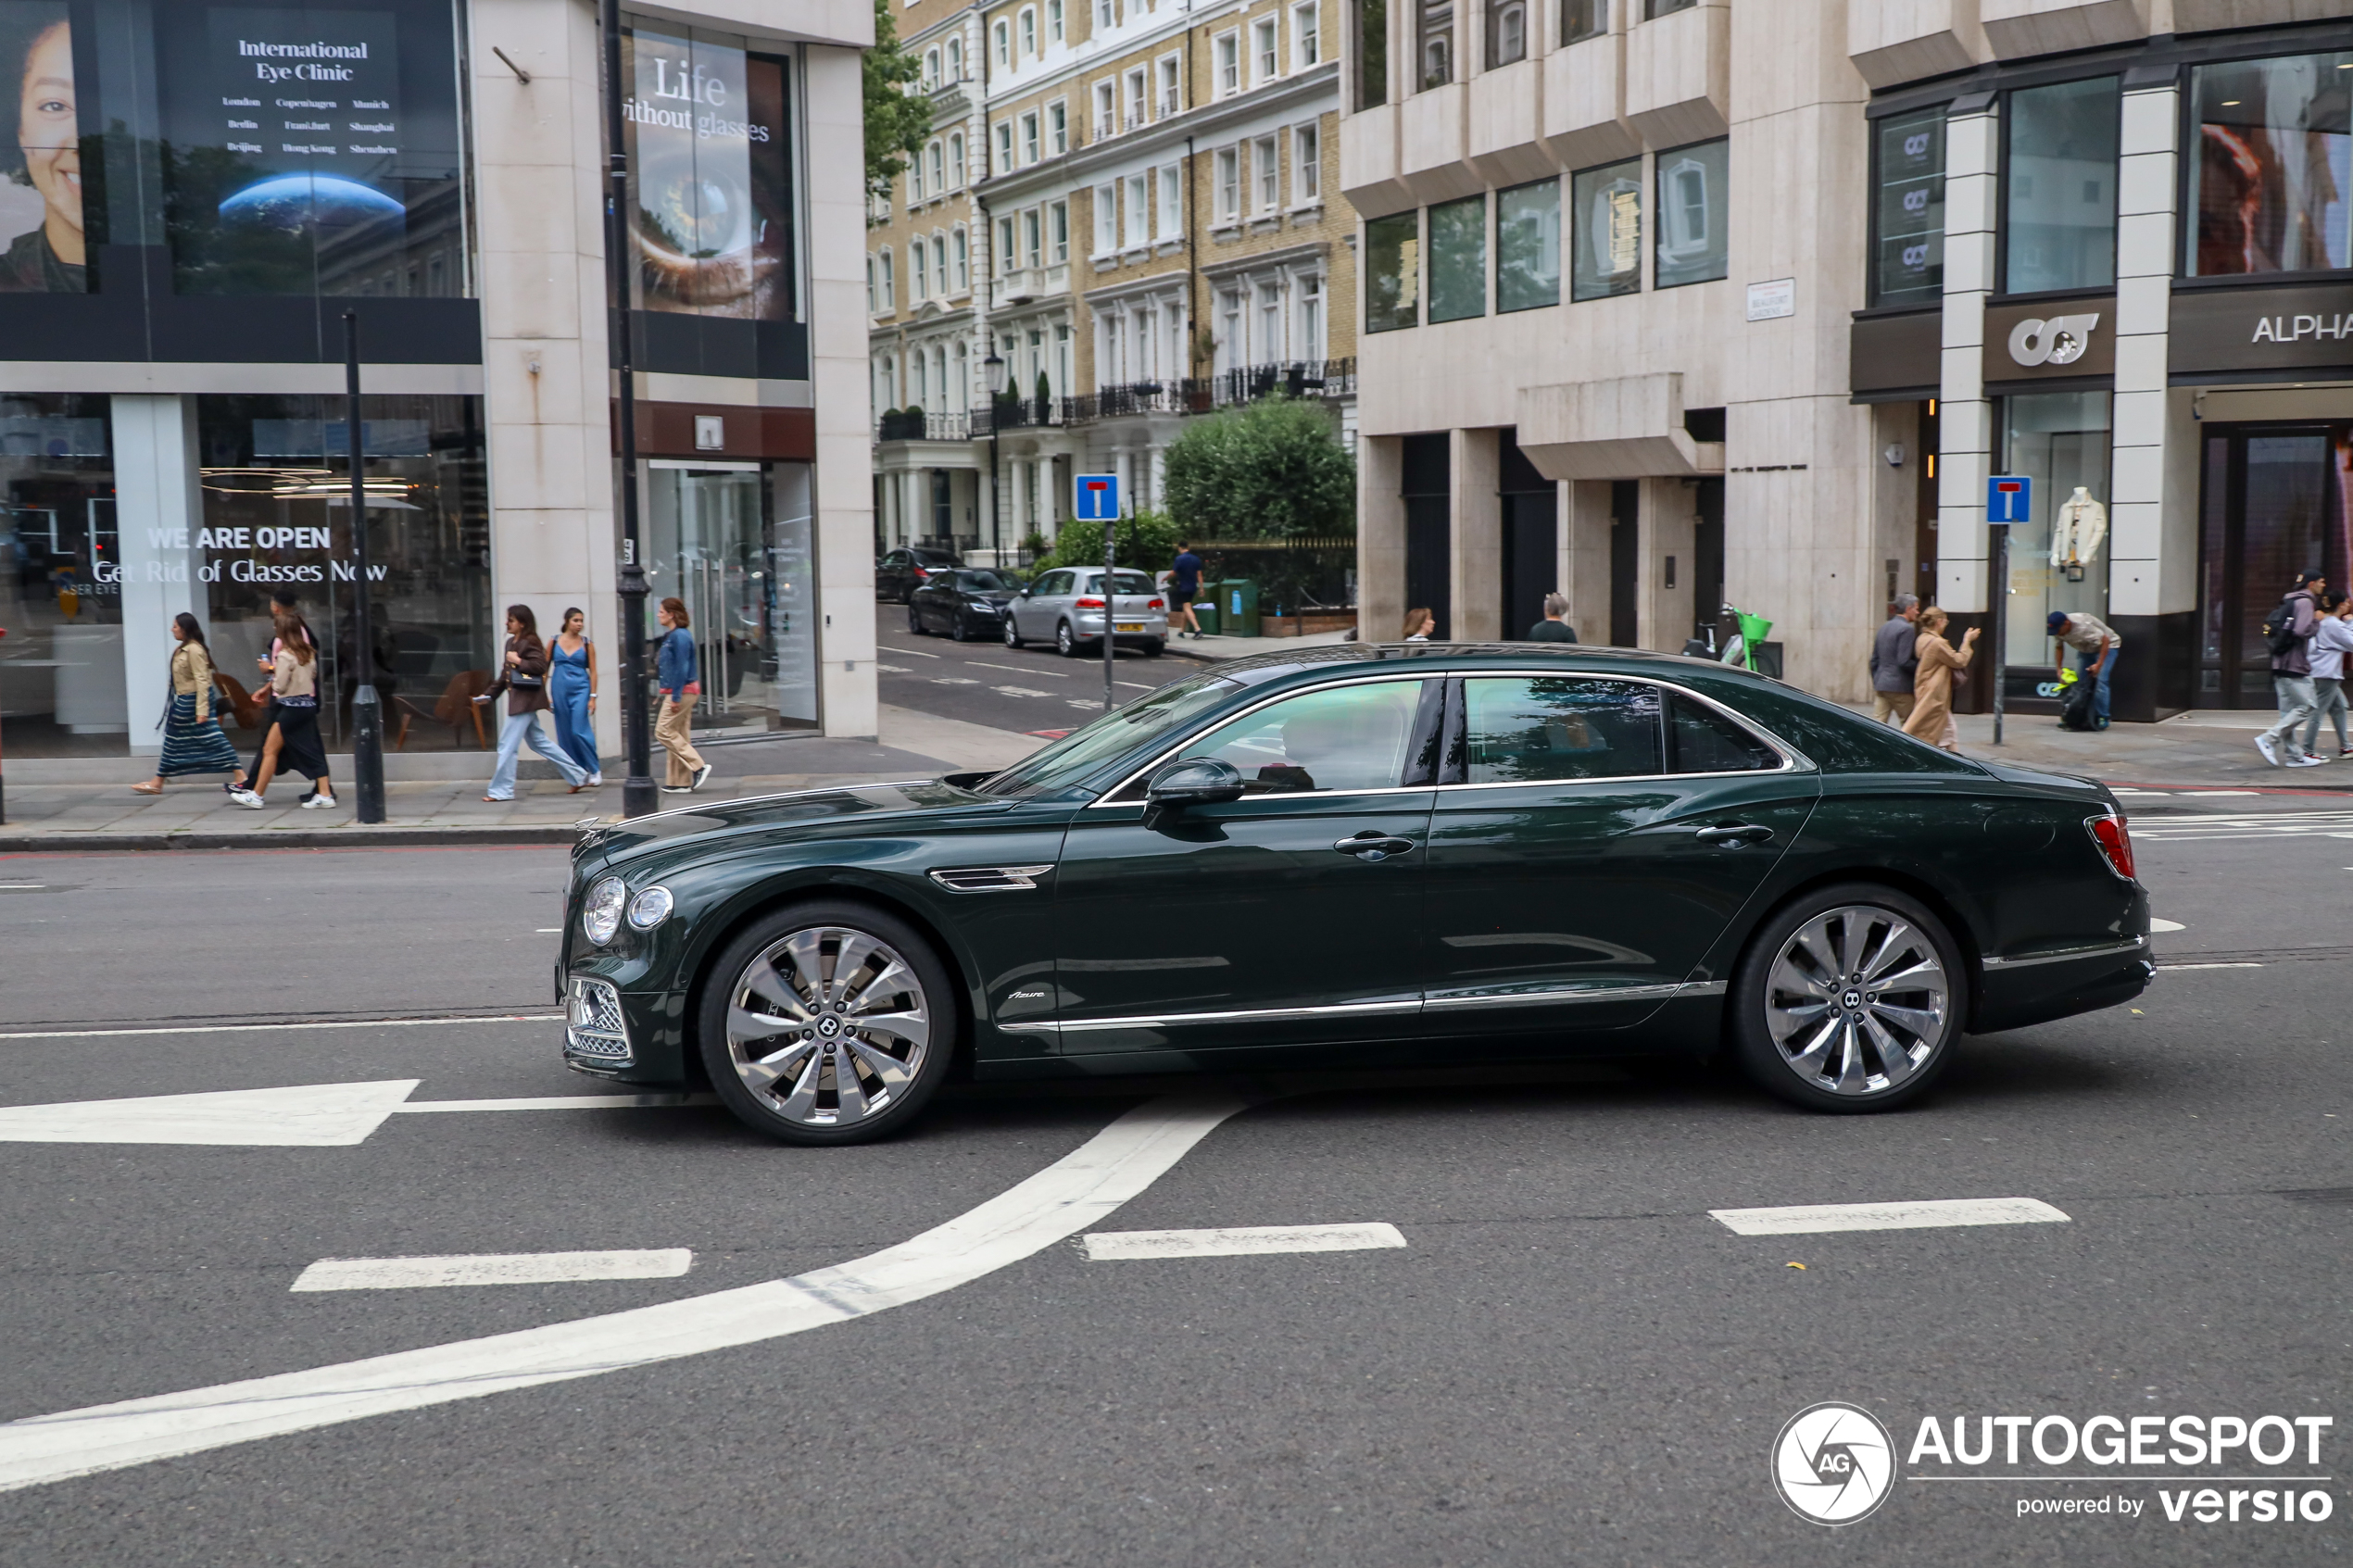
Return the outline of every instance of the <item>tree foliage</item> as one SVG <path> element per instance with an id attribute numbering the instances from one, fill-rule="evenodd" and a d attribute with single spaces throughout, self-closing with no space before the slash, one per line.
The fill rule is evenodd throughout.
<path id="1" fill-rule="evenodd" d="M 1117 525 L 1115 558 L 1118 564 L 1151 574 L 1171 569 L 1181 534 L 1178 523 L 1165 512 L 1145 510 L 1122 519 Z M 1096 521 L 1064 521 L 1051 552 L 1038 558 L 1033 568 L 1101 566 L 1102 558 L 1101 525 Z"/>
<path id="2" fill-rule="evenodd" d="M 1354 535 L 1356 479 L 1353 459 L 1340 443 L 1336 420 L 1319 405 L 1278 396 L 1227 409 L 1195 422 L 1170 446 L 1166 460 L 1166 501 L 1176 524 L 1196 538 L 1295 540 Z"/>
<path id="3" fill-rule="evenodd" d="M 922 76 L 919 59 L 900 44 L 888 0 L 875 0 L 875 43 L 862 59 L 865 173 L 870 198 L 886 199 L 892 181 L 904 172 L 929 132 L 933 111 L 926 94 L 911 90 Z"/>

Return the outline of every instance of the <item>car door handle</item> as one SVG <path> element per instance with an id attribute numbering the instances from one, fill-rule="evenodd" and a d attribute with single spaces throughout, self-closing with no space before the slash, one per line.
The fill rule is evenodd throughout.
<path id="1" fill-rule="evenodd" d="M 1760 824 L 1731 823 L 1699 828 L 1694 836 L 1701 842 L 1735 847 L 1751 843 L 1760 844 L 1769 842 L 1776 835 L 1771 828 Z"/>
<path id="2" fill-rule="evenodd" d="M 1414 841 L 1406 838 L 1382 834 L 1368 829 L 1365 834 L 1337 841 L 1332 847 L 1341 853 L 1354 855 L 1367 861 L 1378 861 L 1393 856 L 1406 854 L 1416 847 Z"/>

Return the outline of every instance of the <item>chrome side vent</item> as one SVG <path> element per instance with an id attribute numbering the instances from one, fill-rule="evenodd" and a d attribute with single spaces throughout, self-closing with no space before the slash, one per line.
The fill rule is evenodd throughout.
<path id="1" fill-rule="evenodd" d="M 1051 865 L 1008 866 L 934 870 L 928 873 L 933 880 L 950 890 L 963 893 L 1033 890 L 1038 886 L 1035 879 L 1054 870 Z"/>

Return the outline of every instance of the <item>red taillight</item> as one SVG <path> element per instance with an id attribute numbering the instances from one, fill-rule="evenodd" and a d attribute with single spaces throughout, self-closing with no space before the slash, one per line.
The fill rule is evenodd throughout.
<path id="1" fill-rule="evenodd" d="M 1164 601 L 1160 598 L 1155 597 L 1149 600 L 1146 608 L 1150 610 L 1157 611 L 1164 609 Z"/>
<path id="2" fill-rule="evenodd" d="M 1104 601 L 1098 597 L 1080 597 L 1074 602 L 1076 608 L 1103 608 Z"/>
<path id="3" fill-rule="evenodd" d="M 915 576 L 920 580 L 926 580 L 931 573 L 928 570 L 917 566 L 913 569 Z"/>
<path id="4" fill-rule="evenodd" d="M 2104 816 L 2087 820 L 2086 826 L 2113 871 L 2125 880 L 2135 880 L 2135 863 L 2125 819 L 2120 816 Z"/>

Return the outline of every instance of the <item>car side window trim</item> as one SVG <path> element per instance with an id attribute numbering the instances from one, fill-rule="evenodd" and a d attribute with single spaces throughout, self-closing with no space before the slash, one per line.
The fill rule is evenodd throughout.
<path id="1" fill-rule="evenodd" d="M 1819 771 L 1808 757 L 1755 721 L 1699 692 L 1669 681 L 1611 671 L 1575 671 L 1578 677 L 1650 686 L 1661 692 L 1661 725 L 1669 723 L 1669 696 L 1680 696 L 1725 718 L 1772 749 L 1781 761 L 1776 768 L 1681 772 L 1661 772 L 1545 781 L 1518 780 L 1476 783 L 1466 782 L 1467 740 L 1466 721 L 1456 730 L 1452 714 L 1466 712 L 1466 701 L 1460 689 L 1471 679 L 1563 678 L 1565 671 L 1556 669 L 1482 670 L 1469 675 L 1450 677 L 1450 737 L 1438 788 L 1441 791 L 1514 789 L 1577 784 L 1614 785 L 1674 779 L 1758 777 Z M 1665 754 L 1665 738 L 1662 734 L 1662 758 Z"/>
<path id="2" fill-rule="evenodd" d="M 1122 795 L 1161 767 L 1178 759 L 1206 736 L 1279 702 L 1348 687 L 1411 681 L 1437 684 L 1444 683 L 1427 673 L 1387 672 L 1270 694 L 1261 700 L 1207 724 L 1127 774 L 1088 806 L 1087 809 L 1140 804 L 1139 798 L 1122 799 Z M 1318 799 L 1414 793 L 1428 790 L 1430 784 L 1401 784 L 1363 789 L 1317 791 L 1313 794 Z M 1254 798 L 1299 798 L 1297 795 L 1262 796 Z"/>

